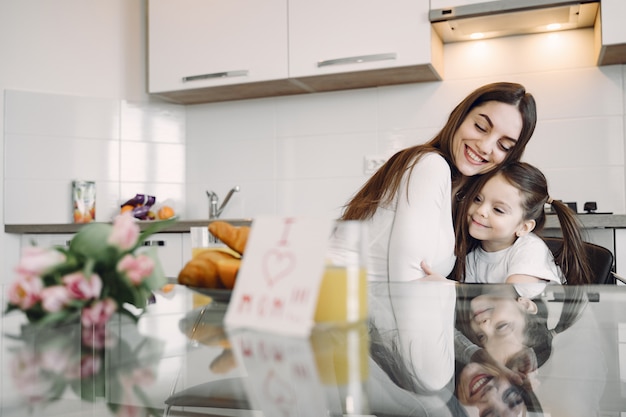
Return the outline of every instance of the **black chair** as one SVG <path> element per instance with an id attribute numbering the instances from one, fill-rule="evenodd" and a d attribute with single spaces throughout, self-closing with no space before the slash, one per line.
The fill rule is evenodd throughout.
<path id="1" fill-rule="evenodd" d="M 616 276 L 614 273 L 614 257 L 611 251 L 606 248 L 589 242 L 585 242 L 585 248 L 588 255 L 592 270 L 594 271 L 595 279 L 591 282 L 594 284 L 616 284 Z M 561 247 L 563 243 L 563 238 L 545 237 L 544 240 L 551 251 L 554 255 Z"/>

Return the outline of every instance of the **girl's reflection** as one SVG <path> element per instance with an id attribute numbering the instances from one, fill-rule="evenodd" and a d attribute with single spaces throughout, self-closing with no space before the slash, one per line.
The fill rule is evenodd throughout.
<path id="1" fill-rule="evenodd" d="M 544 300 L 539 297 L 532 299 L 520 296 L 513 285 L 465 285 L 460 290 L 457 307 L 457 327 L 470 341 L 484 348 L 498 363 L 505 364 L 526 348 L 532 349 L 537 359 L 537 365 L 541 367 L 552 354 L 552 344 L 554 336 L 569 328 L 579 319 L 587 303 L 586 295 L 580 286 L 562 286 L 564 294 L 563 307 L 556 326 L 550 330 L 548 326 L 548 309 Z"/>

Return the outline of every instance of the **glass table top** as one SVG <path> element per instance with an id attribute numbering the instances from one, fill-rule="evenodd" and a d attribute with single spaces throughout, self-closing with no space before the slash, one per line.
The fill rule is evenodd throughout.
<path id="1" fill-rule="evenodd" d="M 1 316 L 0 416 L 269 416 L 501 416 L 620 416 L 626 414 L 626 286 L 546 287 L 540 296 L 528 300 L 511 292 L 512 286 L 423 283 L 381 284 L 369 285 L 369 321 L 344 325 L 315 327 L 310 337 L 293 337 L 244 329 L 226 329 L 222 323 L 228 303 L 213 300 L 177 284 L 170 293 L 158 293 L 137 322 L 116 315 L 103 330 L 87 329 L 78 324 L 34 329 L 18 311 Z"/>

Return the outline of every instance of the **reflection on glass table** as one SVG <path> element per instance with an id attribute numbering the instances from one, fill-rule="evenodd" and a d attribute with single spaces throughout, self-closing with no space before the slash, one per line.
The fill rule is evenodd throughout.
<path id="1" fill-rule="evenodd" d="M 350 326 L 317 326 L 310 337 L 292 337 L 243 329 L 224 329 L 222 321 L 228 305 L 224 301 L 194 306 L 192 290 L 178 285 L 168 296 L 158 295 L 137 324 L 123 319 L 112 320 L 102 333 L 71 326 L 31 330 L 20 315 L 6 315 L 2 318 L 0 415 L 4 416 L 105 416 L 148 415 L 194 416 L 198 415 L 237 416 L 479 416 L 498 411 L 512 415 L 586 417 L 594 415 L 618 415 L 626 410 L 626 356 L 626 288 L 615 286 L 568 287 L 548 286 L 536 299 L 524 300 L 500 286 L 452 285 L 444 287 L 408 283 L 369 287 L 370 320 Z M 530 323 L 538 329 L 528 332 Z M 492 330 L 484 326 L 493 321 Z"/>

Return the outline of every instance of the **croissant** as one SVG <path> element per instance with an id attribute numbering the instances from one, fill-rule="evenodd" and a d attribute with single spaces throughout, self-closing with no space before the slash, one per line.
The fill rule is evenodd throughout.
<path id="1" fill-rule="evenodd" d="M 234 288 L 236 277 L 240 267 L 241 263 L 241 259 L 234 258 L 232 259 L 221 259 L 217 261 L 217 265 L 218 275 L 222 285 L 224 286 L 224 288 L 232 290 Z"/>
<path id="2" fill-rule="evenodd" d="M 243 254 L 251 228 L 248 226 L 236 226 L 224 221 L 214 221 L 209 224 L 208 228 L 211 233 L 230 248 L 239 254 Z"/>
<path id="3" fill-rule="evenodd" d="M 233 254 L 218 250 L 207 250 L 199 253 L 189 261 L 185 265 L 178 275 L 178 282 L 183 285 L 206 288 L 224 288 L 224 286 L 219 278 L 218 262 L 221 260 L 238 259 Z"/>

